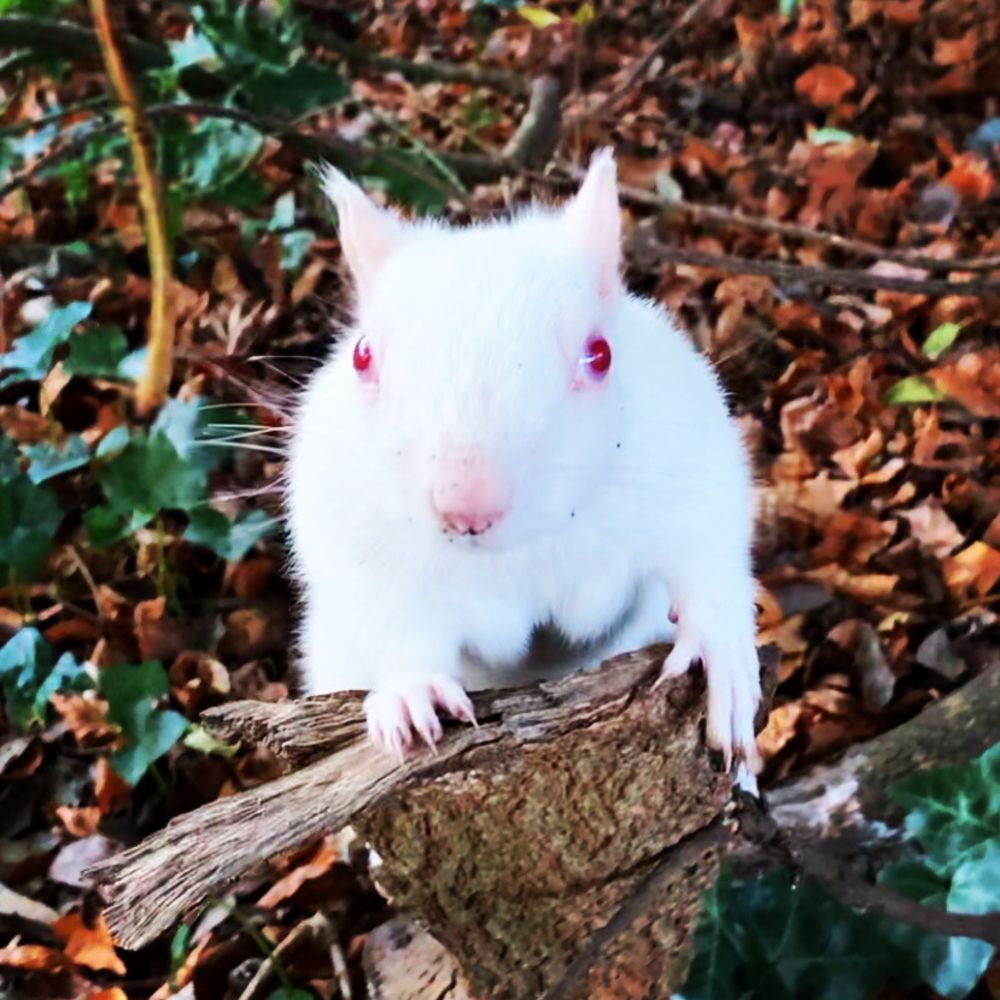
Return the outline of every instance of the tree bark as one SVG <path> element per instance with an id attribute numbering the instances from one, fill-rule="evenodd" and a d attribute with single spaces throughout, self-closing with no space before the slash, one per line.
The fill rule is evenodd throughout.
<path id="1" fill-rule="evenodd" d="M 985 674 L 904 725 L 767 792 L 770 814 L 730 807 L 731 782 L 715 769 L 702 741 L 703 687 L 700 675 L 678 678 L 663 691 L 650 690 L 664 652 L 661 646 L 610 661 L 596 671 L 537 686 L 475 695 L 479 728 L 450 727 L 436 755 L 422 753 L 398 767 L 364 743 L 359 694 L 326 696 L 282 704 L 236 703 L 208 711 L 203 720 L 220 736 L 262 743 L 298 768 L 268 785 L 205 806 L 93 870 L 110 902 L 107 921 L 123 946 L 136 947 L 167 931 L 185 912 L 261 860 L 351 822 L 383 858 L 376 876 L 402 910 L 417 915 L 457 960 L 472 996 L 571 998 L 662 997 L 682 981 L 700 894 L 714 881 L 723 855 L 745 864 L 760 864 L 779 837 L 792 845 L 787 859 L 809 872 L 809 851 L 818 848 L 833 882 L 857 860 L 888 843 L 880 823 L 894 819 L 884 788 L 893 780 L 920 767 L 969 759 L 995 741 L 1000 705 L 1000 669 Z M 438 956 L 429 978 L 441 996 L 448 965 Z"/>

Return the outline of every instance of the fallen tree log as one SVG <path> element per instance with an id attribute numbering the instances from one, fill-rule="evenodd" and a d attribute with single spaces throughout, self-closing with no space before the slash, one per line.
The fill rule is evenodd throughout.
<path id="1" fill-rule="evenodd" d="M 122 947 L 136 947 L 163 933 L 204 899 L 265 859 L 351 823 L 384 860 L 377 876 L 399 907 L 418 916 L 455 957 L 476 997 L 640 997 L 651 984 L 677 984 L 682 978 L 700 894 L 715 878 L 723 855 L 754 865 L 775 854 L 822 879 L 858 889 L 851 864 L 871 843 L 886 844 L 883 822 L 892 818 L 883 790 L 893 779 L 926 765 L 967 760 L 995 741 L 1000 705 L 1000 670 L 993 669 L 897 729 L 853 749 L 837 763 L 817 768 L 767 793 L 771 814 L 730 808 L 731 782 L 715 768 L 702 743 L 703 685 L 699 675 L 677 678 L 665 690 L 651 691 L 663 654 L 662 646 L 615 659 L 597 671 L 527 688 L 476 694 L 478 728 L 450 726 L 436 754 L 422 753 L 398 766 L 365 743 L 359 694 L 324 696 L 280 704 L 234 703 L 207 712 L 202 720 L 223 738 L 262 743 L 296 768 L 275 781 L 181 816 L 142 843 L 96 866 L 91 873 L 110 903 L 105 917 Z M 893 906 L 893 898 L 868 895 L 862 904 Z M 962 933 L 993 934 L 988 924 L 966 925 Z"/>

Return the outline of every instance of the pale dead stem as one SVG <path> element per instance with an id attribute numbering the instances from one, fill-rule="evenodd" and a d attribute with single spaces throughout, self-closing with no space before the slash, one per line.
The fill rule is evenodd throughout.
<path id="1" fill-rule="evenodd" d="M 167 238 L 164 208 L 158 179 L 149 150 L 140 129 L 140 106 L 127 74 L 122 56 L 116 45 L 109 15 L 107 0 L 90 0 L 90 6 L 107 74 L 118 101 L 122 122 L 130 144 L 138 188 L 138 196 L 145 224 L 150 272 L 150 310 L 147 345 L 148 355 L 145 370 L 137 385 L 137 404 L 140 412 L 147 412 L 166 400 L 172 370 L 175 323 L 170 301 L 172 278 L 172 260 Z"/>

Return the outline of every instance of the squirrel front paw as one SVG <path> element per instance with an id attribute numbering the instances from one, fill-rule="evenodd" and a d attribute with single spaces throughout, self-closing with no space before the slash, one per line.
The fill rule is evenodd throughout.
<path id="1" fill-rule="evenodd" d="M 761 766 L 754 730 L 755 718 L 761 695 L 759 661 L 752 635 L 741 635 L 725 625 L 710 629 L 693 627 L 682 613 L 674 645 L 664 662 L 657 686 L 665 680 L 685 673 L 695 661 L 700 660 L 705 668 L 708 688 L 707 743 L 722 752 L 728 770 L 735 759 L 742 772 L 758 773 Z"/>
<path id="2" fill-rule="evenodd" d="M 457 720 L 475 725 L 475 715 L 471 701 L 460 683 L 451 677 L 439 674 L 426 678 L 411 680 L 399 680 L 372 690 L 366 698 L 364 704 L 369 739 L 378 747 L 402 762 L 413 747 L 415 732 L 431 750 L 442 737 L 442 726 L 436 710 L 441 709 Z"/>

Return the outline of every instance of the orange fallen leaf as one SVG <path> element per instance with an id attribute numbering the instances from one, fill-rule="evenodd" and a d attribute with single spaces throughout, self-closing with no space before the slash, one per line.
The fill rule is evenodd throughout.
<path id="1" fill-rule="evenodd" d="M 976 352 L 966 352 L 955 361 L 937 366 L 928 373 L 936 388 L 958 402 L 972 414 L 982 417 L 1000 417 L 1000 350 L 987 349 Z"/>
<path id="2" fill-rule="evenodd" d="M 50 703 L 73 735 L 78 745 L 82 747 L 91 747 L 111 742 L 117 730 L 106 721 L 106 704 L 91 693 L 66 695 L 56 692 L 50 697 Z"/>
<path id="3" fill-rule="evenodd" d="M 131 789 L 123 779 L 112 769 L 108 756 L 100 756 L 94 766 L 95 797 L 99 808 L 102 815 L 116 810 L 126 803 L 131 793 Z"/>
<path id="4" fill-rule="evenodd" d="M 993 191 L 996 183 L 989 162 L 983 157 L 973 152 L 963 152 L 952 161 L 952 169 L 943 177 L 942 182 L 949 185 L 965 200 L 971 202 L 980 202 L 986 199 Z"/>
<path id="5" fill-rule="evenodd" d="M 276 882 L 259 900 L 258 907 L 270 908 L 293 897 L 306 883 L 325 876 L 340 856 L 331 840 L 327 838 L 322 841 L 315 851 L 304 864 L 298 866 Z"/>
<path id="6" fill-rule="evenodd" d="M 96 971 L 105 970 L 124 975 L 126 971 L 125 964 L 117 954 L 102 913 L 98 915 L 92 926 L 87 926 L 78 912 L 70 912 L 54 921 L 51 926 L 57 935 L 65 942 L 64 947 L 65 954 L 77 964 Z"/>
<path id="7" fill-rule="evenodd" d="M 843 68 L 830 64 L 817 64 L 798 77 L 795 82 L 795 93 L 808 99 L 818 108 L 826 109 L 836 106 L 846 94 L 855 87 L 855 78 Z"/>
<path id="8" fill-rule="evenodd" d="M 758 747 L 765 760 L 770 760 L 789 744 L 799 732 L 803 717 L 807 710 L 800 700 L 776 707 L 770 712 L 765 728 L 759 734 L 757 738 Z"/>
<path id="9" fill-rule="evenodd" d="M 71 835 L 77 838 L 89 837 L 95 833 L 101 816 L 101 811 L 98 806 L 74 808 L 66 805 L 55 808 L 55 815 Z"/>
<path id="10" fill-rule="evenodd" d="M 954 595 L 960 596 L 970 589 L 981 596 L 987 594 L 1000 579 L 1000 552 L 981 541 L 976 541 L 955 556 L 944 560 L 942 564 L 947 586 Z"/>
<path id="11" fill-rule="evenodd" d="M 934 61 L 937 65 L 948 66 L 965 63 L 974 59 L 979 40 L 978 31 L 971 30 L 966 34 L 958 39 L 936 38 L 934 44 Z"/>
<path id="12" fill-rule="evenodd" d="M 63 952 L 50 948 L 38 945 L 22 944 L 10 944 L 0 949 L 0 967 L 5 967 L 31 971 L 58 972 L 64 971 L 71 967 L 71 963 Z"/>
<path id="13" fill-rule="evenodd" d="M 828 564 L 805 572 L 803 576 L 829 584 L 832 588 L 864 602 L 877 603 L 888 599 L 894 595 L 899 581 L 899 575 L 874 573 L 866 574 L 852 574 L 838 564 Z"/>

